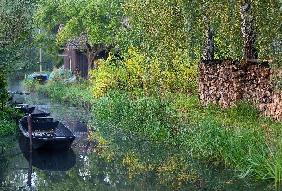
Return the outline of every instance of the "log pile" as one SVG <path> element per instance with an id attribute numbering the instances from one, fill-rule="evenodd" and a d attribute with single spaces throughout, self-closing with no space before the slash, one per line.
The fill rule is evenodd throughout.
<path id="1" fill-rule="evenodd" d="M 242 95 L 241 86 L 242 82 L 241 81 L 242 70 L 240 70 L 240 65 L 238 62 L 234 62 L 229 60 L 214 60 L 212 61 L 203 61 L 200 65 L 199 88 L 199 92 L 200 100 L 203 105 L 206 105 L 210 103 L 218 104 L 225 108 L 230 106 L 234 104 L 237 100 L 241 99 Z"/>
<path id="2" fill-rule="evenodd" d="M 261 111 L 263 113 L 267 116 L 282 120 L 282 93 L 274 93 L 271 83 L 271 70 L 269 64 L 266 62 L 255 62 L 247 61 L 217 60 L 210 61 L 202 61 L 199 66 L 199 96 L 201 104 L 206 105 L 210 103 L 219 104 L 221 107 L 226 108 L 234 105 L 237 101 L 242 100 L 248 101 L 256 104 Z"/>
<path id="3" fill-rule="evenodd" d="M 260 110 L 264 112 L 262 113 L 266 116 L 271 117 L 274 119 L 282 121 L 282 93 L 280 92 L 274 92 L 272 95 L 272 101 L 270 103 L 266 104 L 260 104 Z"/>
<path id="4" fill-rule="evenodd" d="M 260 103 L 266 104 L 271 102 L 272 100 L 272 88 L 270 79 L 271 71 L 269 66 L 268 63 L 260 63 L 260 64 L 249 62 L 245 68 L 244 74 L 243 78 L 244 84 L 242 85 L 243 99 L 254 103 L 257 104 L 262 104 Z"/>

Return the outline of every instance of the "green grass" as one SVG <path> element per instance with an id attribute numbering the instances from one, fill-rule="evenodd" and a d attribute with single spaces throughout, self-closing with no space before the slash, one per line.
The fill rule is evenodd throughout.
<path id="1" fill-rule="evenodd" d="M 186 153 L 196 159 L 204 162 L 222 166 L 232 169 L 240 173 L 241 177 L 251 176 L 259 180 L 273 180 L 276 184 L 280 184 L 282 177 L 282 124 L 265 117 L 260 116 L 258 110 L 248 103 L 241 102 L 234 107 L 227 109 L 222 109 L 214 105 L 203 107 L 199 104 L 197 97 L 180 94 L 171 94 L 164 97 L 131 97 L 123 92 L 112 92 L 103 97 L 94 100 L 89 89 L 87 84 L 66 85 L 50 83 L 45 86 L 38 87 L 39 92 L 44 93 L 56 100 L 68 102 L 78 106 L 85 106 L 81 103 L 86 103 L 91 106 L 93 114 L 98 122 L 100 127 L 107 125 L 113 128 L 122 129 L 126 132 L 135 136 L 141 136 L 148 139 L 159 142 L 166 142 L 177 145 Z"/>

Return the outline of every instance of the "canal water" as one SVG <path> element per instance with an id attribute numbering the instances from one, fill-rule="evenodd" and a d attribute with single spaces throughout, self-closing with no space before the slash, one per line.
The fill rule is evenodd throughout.
<path id="1" fill-rule="evenodd" d="M 120 130 L 110 126 L 98 127 L 90 112 L 82 109 L 53 102 L 46 97 L 33 94 L 24 96 L 22 95 L 15 98 L 29 104 L 36 105 L 39 110 L 51 112 L 53 117 L 63 122 L 72 130 L 76 137 L 76 139 L 71 149 L 67 151 L 54 152 L 41 150 L 33 152 L 31 156 L 25 147 L 21 136 L 14 136 L 7 138 L 9 145 L 0 156 L 0 191 L 22 191 L 26 190 L 31 191 L 96 191 L 120 190 L 124 191 L 185 190 L 195 191 L 198 190 L 212 190 L 216 191 L 223 190 L 233 191 L 244 190 L 256 191 L 263 190 L 275 190 L 272 184 L 260 184 L 247 179 L 241 178 L 235 172 L 222 168 L 214 169 L 212 165 L 199 163 L 194 161 L 189 158 L 189 154 L 177 146 L 164 143 L 151 142 L 143 139 L 137 136 L 128 135 Z M 17 83 L 10 85 L 10 91 L 23 90 Z"/>

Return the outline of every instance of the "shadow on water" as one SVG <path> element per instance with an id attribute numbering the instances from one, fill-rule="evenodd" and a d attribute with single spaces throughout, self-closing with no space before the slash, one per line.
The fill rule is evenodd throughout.
<path id="1" fill-rule="evenodd" d="M 61 150 L 33 150 L 32 153 L 32 157 L 30 157 L 29 147 L 29 143 L 25 140 L 23 136 L 19 136 L 19 146 L 24 156 L 29 162 L 32 161 L 32 166 L 37 168 L 41 170 L 56 171 L 67 171 L 71 169 L 76 163 L 76 156 L 73 150 L 71 150 L 73 149 L 60 151 Z"/>

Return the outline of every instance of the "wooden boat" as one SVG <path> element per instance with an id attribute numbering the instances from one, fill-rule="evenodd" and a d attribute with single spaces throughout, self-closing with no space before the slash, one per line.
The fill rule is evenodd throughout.
<path id="1" fill-rule="evenodd" d="M 32 120 L 31 124 L 32 130 L 32 145 L 33 149 L 45 148 L 48 149 L 69 149 L 75 138 L 75 137 L 71 131 L 65 125 L 58 121 L 53 121 L 55 120 L 51 117 L 33 117 Z M 28 122 L 28 117 L 26 116 L 22 118 L 21 118 L 19 122 L 19 128 L 24 137 L 29 141 Z"/>

